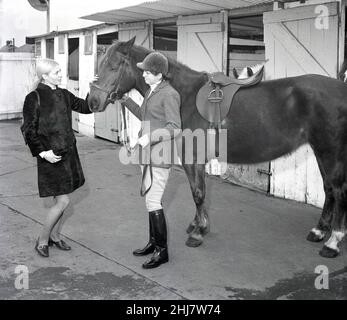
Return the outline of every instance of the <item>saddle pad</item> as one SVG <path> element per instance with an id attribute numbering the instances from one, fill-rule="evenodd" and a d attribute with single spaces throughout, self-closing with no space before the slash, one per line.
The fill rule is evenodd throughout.
<path id="1" fill-rule="evenodd" d="M 217 103 L 213 103 L 209 102 L 207 98 L 210 93 L 214 88 L 211 82 L 207 82 L 199 91 L 196 98 L 196 105 L 199 112 L 202 117 L 208 121 L 214 123 L 219 123 L 225 118 L 229 111 L 234 96 L 240 87 L 241 86 L 233 84 L 223 88 L 223 99 L 220 103 L 220 111 Z"/>
<path id="2" fill-rule="evenodd" d="M 262 66 L 256 73 L 249 77 L 245 79 L 237 79 L 226 76 L 223 72 L 216 72 L 211 74 L 210 77 L 212 83 L 220 84 L 222 88 L 223 87 L 228 86 L 232 84 L 236 85 L 240 85 L 242 87 L 247 87 L 255 85 L 259 83 L 262 79 L 263 78 L 264 66 Z"/>

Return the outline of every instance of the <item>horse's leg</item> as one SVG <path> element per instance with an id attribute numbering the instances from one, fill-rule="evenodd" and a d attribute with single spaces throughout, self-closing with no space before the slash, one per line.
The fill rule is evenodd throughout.
<path id="1" fill-rule="evenodd" d="M 319 158 L 317 158 L 317 162 L 322 176 L 324 187 L 325 195 L 325 199 L 323 207 L 321 216 L 317 225 L 317 226 L 312 229 L 307 236 L 307 240 L 313 242 L 319 242 L 323 240 L 327 232 L 331 231 L 331 224 L 334 208 L 335 203 L 333 189 L 331 184 L 329 180 L 322 164 Z"/>
<path id="2" fill-rule="evenodd" d="M 336 202 L 337 202 L 336 209 L 333 216 L 332 225 L 332 230 L 330 238 L 325 243 L 323 247 L 319 253 L 322 257 L 332 258 L 336 257 L 339 253 L 340 249 L 338 247 L 339 242 L 342 240 L 346 232 L 346 221 L 347 199 L 345 198 L 343 199 L 337 199 Z"/>
<path id="3" fill-rule="evenodd" d="M 346 232 L 346 228 L 347 220 L 346 222 L 347 204 L 347 168 L 344 163 L 339 163 L 334 171 L 332 179 L 333 192 L 334 192 L 335 205 L 332 217 L 331 228 L 332 232 L 330 237 L 323 247 L 319 254 L 324 257 L 331 258 L 335 257 L 339 254 L 339 250 L 338 245 L 343 238 Z"/>
<path id="4" fill-rule="evenodd" d="M 187 175 L 190 185 L 193 197 L 196 207 L 196 214 L 193 221 L 192 221 L 187 229 L 187 233 L 189 233 L 189 236 L 186 242 L 186 245 L 192 247 L 196 247 L 202 244 L 203 240 L 203 236 L 209 232 L 210 224 L 208 214 L 204 204 L 206 191 L 205 176 L 205 164 L 184 164 L 183 166 Z"/>
<path id="5" fill-rule="evenodd" d="M 326 186 L 325 184 L 324 188 L 325 192 L 325 201 L 323 207 L 321 216 L 318 223 L 316 227 L 312 228 L 307 237 L 307 240 L 313 242 L 319 242 L 323 240 L 325 236 L 331 229 L 331 223 L 333 215 L 334 207 L 335 202 L 332 188 L 330 185 Z"/>

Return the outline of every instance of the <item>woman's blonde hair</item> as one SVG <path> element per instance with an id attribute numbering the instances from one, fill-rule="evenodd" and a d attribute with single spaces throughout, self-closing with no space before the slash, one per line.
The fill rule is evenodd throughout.
<path id="1" fill-rule="evenodd" d="M 47 74 L 51 71 L 54 67 L 59 66 L 58 62 L 54 61 L 56 60 L 48 59 L 36 59 L 35 63 L 36 65 L 36 80 L 35 80 L 31 89 L 31 90 L 35 90 L 40 82 L 43 80 L 42 75 Z"/>
<path id="2" fill-rule="evenodd" d="M 42 81 L 42 75 L 47 74 L 51 71 L 54 67 L 59 66 L 58 62 L 54 61 L 56 60 L 48 59 L 37 59 L 36 62 L 36 73 L 39 80 Z"/>

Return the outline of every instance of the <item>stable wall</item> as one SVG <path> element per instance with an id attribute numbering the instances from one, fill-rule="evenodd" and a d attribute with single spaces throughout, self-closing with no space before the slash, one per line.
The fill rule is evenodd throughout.
<path id="1" fill-rule="evenodd" d="M 25 97 L 33 88 L 33 86 L 35 79 L 35 63 L 33 54 L 29 53 L 0 53 L 0 120 L 18 118 L 22 117 L 22 110 Z"/>

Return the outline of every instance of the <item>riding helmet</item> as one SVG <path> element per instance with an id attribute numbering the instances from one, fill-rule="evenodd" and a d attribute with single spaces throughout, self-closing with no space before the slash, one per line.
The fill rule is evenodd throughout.
<path id="1" fill-rule="evenodd" d="M 137 63 L 137 67 L 143 70 L 150 71 L 150 72 L 155 74 L 162 73 L 162 75 L 166 76 L 168 72 L 168 60 L 166 56 L 165 56 L 161 53 L 157 51 L 156 51 L 147 55 L 143 61 L 144 62 Z"/>

